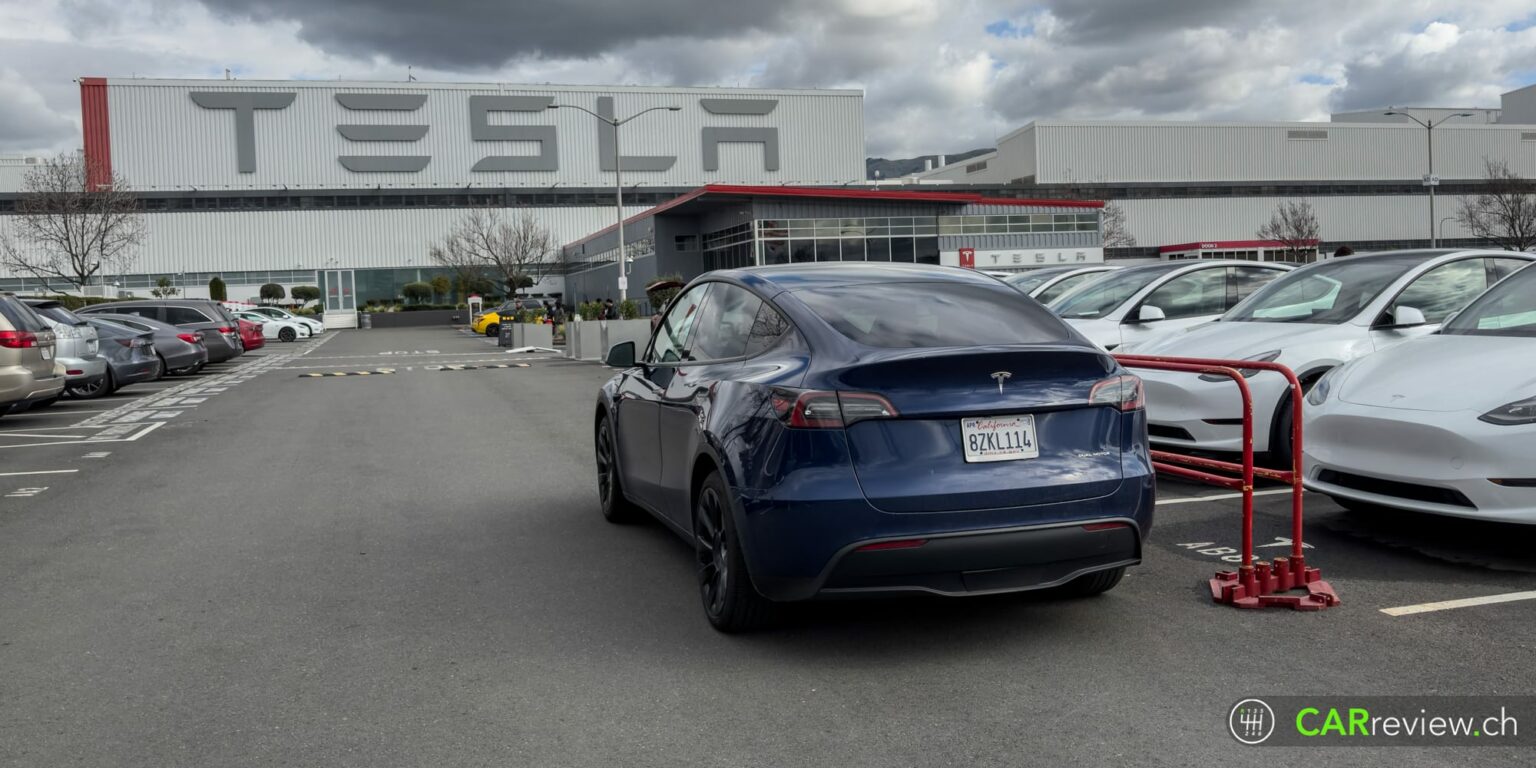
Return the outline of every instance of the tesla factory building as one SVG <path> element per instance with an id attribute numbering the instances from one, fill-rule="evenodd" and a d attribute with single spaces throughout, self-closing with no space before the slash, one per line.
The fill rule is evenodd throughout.
<path id="1" fill-rule="evenodd" d="M 169 80 L 81 78 L 83 146 L 88 160 L 122 177 L 147 208 L 147 236 L 127 274 L 103 275 L 103 284 L 144 296 L 161 277 L 170 277 L 188 296 L 206 296 L 209 279 L 222 276 L 231 299 L 251 299 L 263 283 L 322 286 L 330 309 L 350 310 L 366 299 L 399 297 L 402 284 L 439 274 L 428 252 L 472 206 L 524 210 L 550 231 L 557 245 L 574 242 L 615 222 L 613 128 L 574 106 L 609 118 L 659 108 L 620 127 L 625 213 L 632 216 L 708 183 L 837 186 L 862 182 L 864 174 L 862 91 L 314 81 Z M 25 168 L 13 160 L 0 173 L 0 226 L 4 228 Z M 562 265 L 556 261 L 542 276 L 534 293 L 563 293 Z M 0 290 L 36 289 L 41 285 L 23 275 L 0 274 Z"/>
<path id="2" fill-rule="evenodd" d="M 1315 209 L 1324 254 L 1343 244 L 1357 251 L 1429 246 L 1432 226 L 1436 239 L 1454 246 L 1486 246 L 1456 220 L 1458 203 L 1484 188 L 1485 160 L 1504 162 L 1522 178 L 1536 178 L 1536 89 L 1536 85 L 1503 94 L 1500 108 L 1395 108 L 1335 114 L 1330 122 L 1203 123 L 1198 122 L 1038 120 L 999 138 L 996 150 L 919 174 L 908 181 L 961 188 L 984 194 L 1041 197 L 1081 196 L 1111 202 L 1123 211 L 1126 231 L 1136 239 L 1135 247 L 1109 247 L 1107 258 L 1156 259 L 1178 245 L 1201 243 L 1251 242 L 1282 201 L 1303 199 Z M 1433 173 L 1430 177 L 1429 130 L 1409 117 L 1432 124 Z M 1437 195 L 1432 212 L 1429 182 Z"/>

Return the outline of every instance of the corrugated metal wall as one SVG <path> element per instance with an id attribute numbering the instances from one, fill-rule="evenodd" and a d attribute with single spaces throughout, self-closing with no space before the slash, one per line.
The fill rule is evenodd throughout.
<path id="1" fill-rule="evenodd" d="M 382 267 L 430 266 L 429 245 L 446 234 L 465 213 L 462 209 L 361 210 L 189 212 L 147 214 L 148 236 L 130 273 L 156 273 Z M 508 218 L 526 210 L 551 231 L 558 243 L 571 242 L 614 222 L 614 208 L 545 208 L 504 209 Z M 627 216 L 643 211 L 643 207 L 626 208 Z M 0 216 L 0 228 L 13 217 Z M 0 268 L 0 277 L 21 277 L 9 274 Z"/>
<path id="2" fill-rule="evenodd" d="M 990 169 L 996 182 L 1005 183 L 1037 175 L 1039 166 L 1036 142 L 1036 130 L 1033 123 L 1004 137 L 998 143 L 998 168 Z"/>
<path id="3" fill-rule="evenodd" d="M 1035 126 L 1039 183 L 1153 182 L 1168 183 L 1268 181 L 1365 181 L 1418 179 L 1426 170 L 1426 131 L 1416 125 L 1290 123 L 1237 125 L 1178 123 L 1040 123 Z M 1449 125 L 1434 132 L 1436 174 L 1448 179 L 1481 179 L 1485 157 L 1506 159 L 1524 176 L 1536 177 L 1536 141 L 1522 141 L 1519 126 Z M 1327 133 L 1325 139 L 1287 139 L 1292 130 Z"/>
<path id="4" fill-rule="evenodd" d="M 679 105 L 683 111 L 647 114 L 620 129 L 622 154 L 676 156 L 675 164 L 665 172 L 626 172 L 630 184 L 695 185 L 706 183 L 841 183 L 864 179 L 863 102 L 860 92 L 737 89 L 298 82 L 109 80 L 109 84 L 113 166 L 139 189 L 236 189 L 412 187 L 517 186 L 601 186 L 612 183 L 612 172 L 599 169 L 597 119 L 576 110 L 491 113 L 492 125 L 555 126 L 559 170 L 554 172 L 471 172 L 476 162 L 489 155 L 535 155 L 537 142 L 472 141 L 469 99 L 476 95 L 553 96 L 556 102 L 596 110 L 599 96 L 613 96 L 618 117 L 652 107 Z M 255 111 L 256 171 L 250 174 L 237 171 L 234 111 L 202 108 L 191 101 L 191 91 L 298 93 L 290 107 Z M 779 171 L 765 171 L 761 145 L 729 143 L 720 146 L 718 172 L 703 169 L 701 130 L 706 127 L 775 127 L 779 133 Z M 342 168 L 337 158 L 344 155 L 431 155 L 427 168 L 415 173 L 358 173 Z M 415 111 L 347 110 L 334 97 L 343 93 L 426 94 L 425 104 Z M 428 125 L 427 135 L 416 141 L 349 141 L 338 133 L 338 124 Z M 777 99 L 779 104 L 767 115 L 714 115 L 701 106 L 702 98 Z"/>
<path id="5" fill-rule="evenodd" d="M 1237 240 L 1254 238 L 1258 228 L 1268 221 L 1279 203 L 1288 198 L 1241 197 L 1236 198 L 1162 199 L 1135 199 L 1116 202 L 1125 211 L 1127 227 L 1141 246 L 1156 246 L 1207 240 Z M 1308 201 L 1317 213 L 1322 239 L 1328 243 L 1421 238 L 1427 240 L 1429 236 L 1427 196 L 1326 196 L 1299 199 Z M 1459 198 L 1442 196 L 1436 200 L 1436 218 L 1454 217 Z M 1438 228 L 1443 222 L 1443 236 L 1450 239 L 1465 238 L 1473 236 L 1453 220 L 1435 222 Z"/>

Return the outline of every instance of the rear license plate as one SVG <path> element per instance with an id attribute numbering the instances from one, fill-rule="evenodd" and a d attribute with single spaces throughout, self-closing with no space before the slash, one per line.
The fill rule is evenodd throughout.
<path id="1" fill-rule="evenodd" d="M 1033 415 L 1004 417 L 984 417 L 961 419 L 962 438 L 966 463 L 974 463 L 1030 459 L 1040 456 Z"/>
<path id="2" fill-rule="evenodd" d="M 52 347 L 42 346 L 40 349 L 42 359 L 49 360 L 54 357 L 54 351 Z"/>

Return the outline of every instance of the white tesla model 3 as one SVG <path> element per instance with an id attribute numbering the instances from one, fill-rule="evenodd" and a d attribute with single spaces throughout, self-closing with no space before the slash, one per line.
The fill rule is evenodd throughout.
<path id="1" fill-rule="evenodd" d="M 1347 508 L 1385 507 L 1488 520 L 1536 524 L 1536 330 L 1536 266 L 1530 266 L 1505 279 L 1443 325 L 1441 331 L 1342 366 L 1321 379 L 1309 394 L 1304 419 L 1304 483 L 1309 489 L 1329 495 Z"/>
<path id="2" fill-rule="evenodd" d="M 1351 360 L 1433 332 L 1446 316 L 1467 304 L 1495 282 L 1536 259 L 1536 254 L 1469 250 L 1411 250 L 1352 256 L 1309 264 L 1272 281 L 1215 322 L 1149 340 L 1126 351 L 1132 354 L 1278 362 L 1292 368 L 1306 390 L 1330 369 Z M 1137 372 L 1145 381 L 1150 438 L 1154 443 L 1212 451 L 1241 451 L 1242 408 L 1238 391 L 1228 378 L 1146 370 Z M 1288 467 L 1291 450 L 1291 402 L 1288 383 L 1279 373 L 1244 370 L 1253 399 L 1254 451 L 1271 453 L 1273 462 Z"/>
<path id="3" fill-rule="evenodd" d="M 1114 351 L 1118 346 L 1142 342 L 1160 334 L 1206 322 L 1221 315 L 1263 285 L 1292 269 L 1290 265 L 1236 260 L 1195 260 L 1168 261 L 1119 269 L 1077 287 L 1048 304 L 1051 310 L 1100 347 Z"/>

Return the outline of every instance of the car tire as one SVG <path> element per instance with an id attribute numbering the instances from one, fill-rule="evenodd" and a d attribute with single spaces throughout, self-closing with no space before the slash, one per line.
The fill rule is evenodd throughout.
<path id="1" fill-rule="evenodd" d="M 1080 576 L 1064 585 L 1060 589 L 1063 594 L 1072 597 L 1089 597 L 1102 594 L 1112 589 L 1119 584 L 1126 572 L 1126 567 L 1121 567 L 1099 571 Z"/>
<path id="2" fill-rule="evenodd" d="M 292 342 L 296 340 L 297 334 L 293 328 L 283 328 L 279 330 L 278 337 L 280 341 L 287 342 Z"/>
<path id="3" fill-rule="evenodd" d="M 160 363 L 158 372 L 152 381 L 160 381 L 169 373 L 167 360 L 161 354 L 157 352 L 156 355 Z"/>
<path id="4" fill-rule="evenodd" d="M 112 389 L 110 381 L 110 367 L 105 377 L 99 381 L 89 386 L 66 386 L 66 393 L 72 398 L 85 400 L 98 398 L 110 393 Z"/>
<path id="5" fill-rule="evenodd" d="M 497 337 L 499 334 L 499 324 L 491 324 L 486 327 L 485 336 L 490 337 Z"/>
<path id="6" fill-rule="evenodd" d="M 646 513 L 624 496 L 616 459 L 616 443 L 609 419 L 603 418 L 598 424 L 595 435 L 595 444 L 598 476 L 600 508 L 604 518 L 611 523 L 621 525 L 633 524 L 643 520 Z"/>
<path id="7" fill-rule="evenodd" d="M 1292 433 L 1294 417 L 1294 409 L 1288 389 L 1278 407 L 1272 426 L 1268 452 L 1262 457 L 1262 465 L 1273 469 L 1290 470 L 1292 463 Z M 1301 382 L 1303 398 L 1307 395 L 1321 375 L 1319 374 Z"/>
<path id="8" fill-rule="evenodd" d="M 693 517 L 697 572 L 701 601 L 707 618 L 713 628 L 723 633 L 733 634 L 764 628 L 773 622 L 776 606 L 757 591 L 749 574 L 731 510 L 728 491 L 718 471 L 714 471 L 705 479 L 698 492 Z"/>

